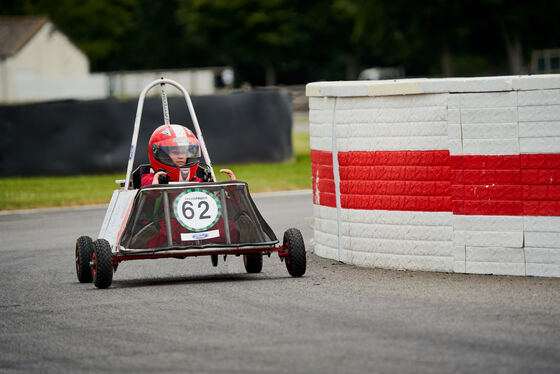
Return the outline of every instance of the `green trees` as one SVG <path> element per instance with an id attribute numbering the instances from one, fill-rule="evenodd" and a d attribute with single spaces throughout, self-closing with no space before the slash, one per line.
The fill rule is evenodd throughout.
<path id="1" fill-rule="evenodd" d="M 409 76 L 460 76 L 525 73 L 533 49 L 560 47 L 560 23 L 555 19 L 560 10 L 560 2 L 549 0 L 475 0 L 467 2 L 460 0 L 405 1 L 401 0 L 175 0 L 158 1 L 138 0 L 7 0 L 0 11 L 4 14 L 46 14 L 89 55 L 93 71 L 135 69 L 178 68 L 229 65 L 235 68 L 239 84 L 244 81 L 259 85 L 304 83 L 315 80 L 355 79 L 361 69 L 372 66 L 403 66 Z"/>
<path id="2" fill-rule="evenodd" d="M 209 60 L 224 64 L 233 64 L 244 68 L 249 71 L 253 66 L 264 72 L 265 84 L 272 85 L 277 84 L 277 70 L 284 61 L 290 61 L 297 54 L 298 46 L 302 46 L 308 39 L 304 29 L 300 25 L 300 14 L 297 3 L 284 0 L 201 0 L 195 1 L 181 0 L 176 14 L 178 21 L 185 26 L 183 37 L 188 39 L 191 34 L 198 51 L 204 52 Z"/>

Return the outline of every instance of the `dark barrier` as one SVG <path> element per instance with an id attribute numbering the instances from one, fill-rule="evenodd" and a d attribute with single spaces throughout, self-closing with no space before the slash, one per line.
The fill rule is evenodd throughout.
<path id="1" fill-rule="evenodd" d="M 2 176 L 15 175 L 55 175 L 125 171 L 131 142 L 137 99 L 130 100 L 66 101 L 20 105 L 0 106 L 0 172 Z M 289 92 L 267 89 L 221 95 L 191 97 L 212 163 L 239 163 L 255 161 L 276 162 L 292 158 L 291 129 L 292 125 L 291 98 Z M 164 122 L 161 101 L 159 97 L 145 99 L 135 164 L 148 163 L 147 144 L 152 131 Z M 194 131 L 184 97 L 168 97 L 171 123 L 182 124 Z"/>

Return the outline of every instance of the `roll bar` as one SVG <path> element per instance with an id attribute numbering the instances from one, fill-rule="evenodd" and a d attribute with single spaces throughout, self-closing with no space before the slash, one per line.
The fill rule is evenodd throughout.
<path id="1" fill-rule="evenodd" d="M 170 124 L 169 113 L 167 97 L 165 90 L 165 85 L 168 84 L 175 87 L 183 94 L 192 120 L 202 153 L 205 162 L 209 167 L 213 181 L 216 180 L 215 176 L 202 134 L 190 96 L 183 86 L 177 82 L 169 79 L 164 79 L 163 77 L 148 84 L 141 92 L 138 102 L 130 151 L 125 182 L 124 189 L 128 189 L 130 184 L 131 176 L 136 150 L 136 145 L 138 138 L 139 131 L 145 96 L 149 90 L 156 86 L 160 85 L 161 89 L 162 102 L 164 118 L 164 124 Z"/>

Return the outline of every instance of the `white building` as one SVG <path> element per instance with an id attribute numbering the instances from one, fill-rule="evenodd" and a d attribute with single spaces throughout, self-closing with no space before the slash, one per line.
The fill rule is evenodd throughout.
<path id="1" fill-rule="evenodd" d="M 48 100 L 71 99 L 102 99 L 110 96 L 123 97 L 136 97 L 147 83 L 162 76 L 178 81 L 193 95 L 215 94 L 215 80 L 218 75 L 231 68 L 223 67 L 188 69 L 96 73 L 90 74 L 88 57 L 45 16 L 17 16 L 15 17 L 0 17 L 0 103 L 18 103 Z M 169 95 L 178 94 L 171 89 Z"/>
<path id="2" fill-rule="evenodd" d="M 0 101 L 6 102 L 27 101 L 38 99 L 44 99 L 57 98 L 56 92 L 66 91 L 69 97 L 76 92 L 65 84 L 60 85 L 60 79 L 67 83 L 73 80 L 80 81 L 89 77 L 89 61 L 86 55 L 53 24 L 48 18 L 41 16 L 0 17 Z"/>

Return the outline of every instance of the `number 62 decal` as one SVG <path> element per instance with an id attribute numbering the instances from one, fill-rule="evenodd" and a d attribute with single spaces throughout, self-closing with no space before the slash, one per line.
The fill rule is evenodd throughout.
<path id="1" fill-rule="evenodd" d="M 221 215 L 221 205 L 218 198 L 212 193 L 203 189 L 189 189 L 178 196 L 174 201 L 174 207 L 175 215 L 181 225 L 192 231 L 203 231 L 215 225 Z"/>

